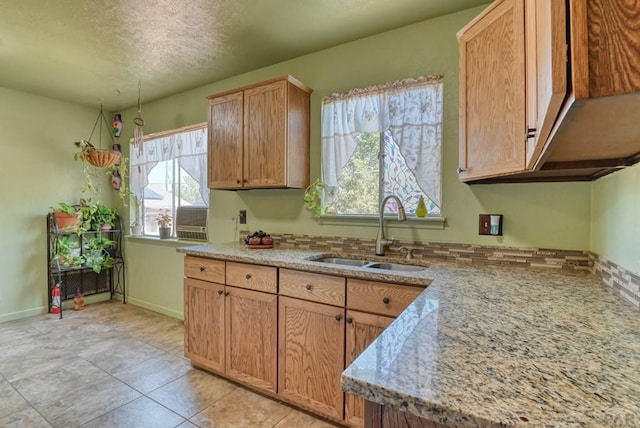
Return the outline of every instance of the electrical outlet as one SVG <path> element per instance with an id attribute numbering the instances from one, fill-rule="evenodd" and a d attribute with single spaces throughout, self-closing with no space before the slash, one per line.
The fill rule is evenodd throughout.
<path id="1" fill-rule="evenodd" d="M 247 224 L 247 215 L 246 210 L 240 210 L 239 213 L 239 224 Z"/>

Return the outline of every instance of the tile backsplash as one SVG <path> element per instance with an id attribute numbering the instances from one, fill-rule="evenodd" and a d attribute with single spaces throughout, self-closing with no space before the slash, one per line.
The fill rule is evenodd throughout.
<path id="1" fill-rule="evenodd" d="M 484 246 L 472 244 L 440 243 L 425 243 L 401 240 L 396 242 L 385 251 L 387 256 L 405 257 L 406 253 L 400 251 L 400 247 L 412 248 L 415 259 L 427 258 L 431 259 L 435 258 L 466 263 L 476 263 L 510 265 L 559 269 L 569 269 L 592 270 L 592 262 L 588 251 L 578 251 L 532 248 L 525 248 L 490 246 Z M 304 249 L 335 253 L 356 253 L 375 254 L 375 239 L 365 238 L 317 236 L 290 234 L 271 234 L 276 246 Z M 241 236 L 245 236 L 250 232 L 241 232 Z"/>
<path id="2" fill-rule="evenodd" d="M 449 261 L 464 263 L 504 265 L 539 268 L 581 270 L 589 271 L 602 279 L 603 283 L 617 290 L 626 299 L 640 309 L 640 276 L 614 263 L 588 251 L 490 246 L 470 244 L 397 241 L 385 251 L 388 257 L 406 257 L 406 252 L 400 252 L 400 247 L 412 248 L 415 259 L 443 259 Z M 272 235 L 276 246 L 287 248 L 296 248 L 330 253 L 363 254 L 375 255 L 375 239 L 346 237 L 335 237 L 277 233 Z M 240 232 L 243 237 L 251 232 Z"/>

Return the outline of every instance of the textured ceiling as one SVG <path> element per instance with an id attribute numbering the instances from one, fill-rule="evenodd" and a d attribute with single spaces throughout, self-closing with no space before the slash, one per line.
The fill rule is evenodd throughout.
<path id="1" fill-rule="evenodd" d="M 114 111 L 136 104 L 139 81 L 142 81 L 142 101 L 148 101 L 336 45 L 427 19 L 484 4 L 487 0 L 182 0 L 2 0 L 0 4 L 0 86 L 7 87 L 92 106 L 104 104 L 106 109 Z"/>

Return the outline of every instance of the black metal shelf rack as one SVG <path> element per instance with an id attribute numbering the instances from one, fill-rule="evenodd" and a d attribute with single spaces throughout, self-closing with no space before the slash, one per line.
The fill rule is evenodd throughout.
<path id="1" fill-rule="evenodd" d="M 122 246 L 122 223 L 119 217 L 115 220 L 115 227 L 109 230 L 93 231 L 86 231 L 82 233 L 59 231 L 54 214 L 48 213 L 47 218 L 47 248 L 48 286 L 47 293 L 49 314 L 52 310 L 52 289 L 60 283 L 60 318 L 62 318 L 62 301 L 73 299 L 78 289 L 85 296 L 109 292 L 111 300 L 117 294 L 122 294 L 123 303 L 126 303 L 126 287 L 125 264 Z M 84 251 L 84 241 L 90 237 L 101 236 L 106 237 L 114 242 L 114 247 L 108 251 L 114 260 L 112 267 L 102 269 L 100 273 L 94 272 L 92 268 L 85 265 L 68 267 L 61 266 L 57 257 L 60 240 L 63 236 L 67 236 L 71 239 L 76 239 L 81 255 Z"/>

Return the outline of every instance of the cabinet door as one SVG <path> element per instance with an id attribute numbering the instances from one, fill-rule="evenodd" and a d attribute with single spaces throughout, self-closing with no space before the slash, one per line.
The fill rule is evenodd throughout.
<path id="1" fill-rule="evenodd" d="M 230 377 L 247 384 L 276 393 L 277 384 L 277 296 L 261 292 L 241 289 L 233 287 L 227 287 L 225 300 L 226 328 L 226 374 Z"/>
<path id="2" fill-rule="evenodd" d="M 244 95 L 245 117 L 244 131 L 245 135 L 244 169 L 245 187 L 282 187 L 286 185 L 285 177 L 286 133 L 287 126 L 286 121 L 286 81 L 279 81 L 246 90 Z"/>
<path id="3" fill-rule="evenodd" d="M 243 91 L 234 93 L 209 100 L 208 135 L 208 180 L 209 188 L 241 188 L 243 184 Z"/>
<path id="4" fill-rule="evenodd" d="M 346 320 L 346 366 L 348 366 L 381 334 L 384 329 L 390 325 L 394 318 L 353 311 L 348 310 Z M 345 394 L 345 419 L 350 425 L 364 427 L 364 399 L 350 394 Z"/>
<path id="5" fill-rule="evenodd" d="M 278 391 L 283 397 L 321 414 L 339 419 L 343 418 L 344 396 L 340 386 L 340 377 L 344 367 L 344 348 L 345 342 L 344 309 L 337 307 L 280 296 L 279 309 L 279 374 Z"/>
<path id="6" fill-rule="evenodd" d="M 525 16 L 526 20 L 526 38 L 527 50 L 526 54 L 527 70 L 527 125 L 532 131 L 527 139 L 526 148 L 527 169 L 533 169 L 540 157 L 558 115 L 567 91 L 567 53 L 566 28 L 566 5 L 564 0 L 539 1 L 533 0 L 526 0 Z"/>
<path id="7" fill-rule="evenodd" d="M 462 181 L 510 174 L 525 170 L 525 53 L 524 0 L 495 1 L 479 16 L 458 33 L 460 49 L 460 131 L 459 176 Z"/>
<path id="8" fill-rule="evenodd" d="M 216 371 L 224 372 L 224 285 L 190 278 L 186 278 L 184 282 L 184 309 L 185 331 L 185 356 L 196 363 Z"/>

